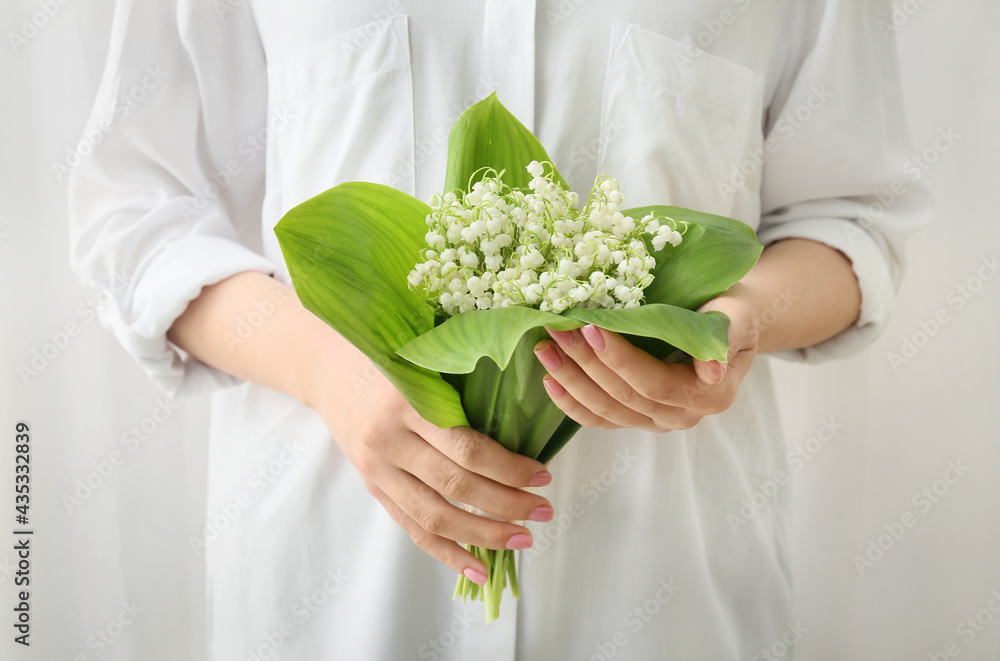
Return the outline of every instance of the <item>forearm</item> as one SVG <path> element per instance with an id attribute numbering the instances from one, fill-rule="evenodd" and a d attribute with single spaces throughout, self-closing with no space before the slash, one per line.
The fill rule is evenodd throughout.
<path id="1" fill-rule="evenodd" d="M 169 340 L 200 361 L 235 376 L 291 395 L 308 404 L 321 364 L 336 364 L 342 360 L 356 360 L 358 352 L 338 334 L 302 306 L 293 289 L 262 273 L 247 271 L 205 288 L 174 323 L 168 333 Z M 336 383 L 330 382 L 327 387 L 336 387 Z"/>
<path id="2" fill-rule="evenodd" d="M 759 331 L 759 352 L 796 349 L 811 346 L 834 336 L 853 325 L 859 316 L 861 294 L 850 260 L 838 251 L 823 244 L 806 239 L 789 239 L 773 244 L 765 249 L 757 264 L 741 282 L 747 289 L 752 301 L 753 317 Z"/>

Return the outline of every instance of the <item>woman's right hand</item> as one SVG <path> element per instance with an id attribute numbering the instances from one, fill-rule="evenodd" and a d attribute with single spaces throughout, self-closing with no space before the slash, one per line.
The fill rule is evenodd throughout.
<path id="1" fill-rule="evenodd" d="M 508 451 L 501 444 L 469 428 L 441 429 L 422 419 L 361 352 L 300 304 L 293 289 L 260 272 L 246 271 L 204 288 L 169 329 L 168 338 L 195 358 L 232 375 L 288 394 L 320 413 L 341 450 L 357 469 L 368 489 L 422 550 L 480 585 L 486 580 L 485 566 L 457 542 L 495 549 L 531 547 L 531 532 L 511 520 L 549 521 L 553 515 L 549 501 L 522 488 L 547 484 L 552 478 L 541 463 Z M 258 312 L 262 301 L 270 305 L 268 320 L 238 342 L 229 342 L 234 323 Z M 500 522 L 464 511 L 446 499 L 470 505 L 506 519 Z"/>
<path id="2" fill-rule="evenodd" d="M 320 413 L 341 450 L 359 472 L 367 489 L 422 550 L 479 585 L 486 582 L 486 567 L 458 543 L 494 549 L 528 549 L 533 541 L 529 529 L 511 522 L 519 520 L 550 521 L 554 512 L 548 500 L 522 488 L 544 486 L 552 480 L 544 464 L 510 451 L 491 438 L 468 427 L 442 429 L 423 419 L 364 355 L 349 345 L 349 349 L 338 348 L 337 384 L 318 378 L 303 401 Z M 495 520 L 466 511 L 449 500 L 479 508 L 504 520 Z"/>

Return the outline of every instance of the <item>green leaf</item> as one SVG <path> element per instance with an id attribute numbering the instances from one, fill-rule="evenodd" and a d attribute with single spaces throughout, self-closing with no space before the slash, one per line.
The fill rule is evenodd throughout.
<path id="1" fill-rule="evenodd" d="M 543 327 L 528 329 L 520 338 L 516 338 L 507 368 L 502 370 L 491 358 L 481 357 L 469 374 L 448 374 L 442 375 L 460 392 L 470 426 L 493 438 L 510 450 L 529 457 L 536 457 L 563 422 L 564 414 L 549 398 L 541 381 L 547 373 L 532 351 L 538 342 L 548 337 Z"/>
<path id="2" fill-rule="evenodd" d="M 431 211 L 427 205 L 395 189 L 371 183 L 352 182 L 339 185 L 293 208 L 276 224 L 275 231 L 298 297 L 302 304 L 368 356 L 424 418 L 443 428 L 468 424 L 457 393 L 438 373 L 419 367 L 396 355 L 398 349 L 434 327 L 434 312 L 420 294 L 408 288 L 407 277 L 425 246 L 425 216 Z"/>
<path id="3" fill-rule="evenodd" d="M 656 205 L 626 210 L 621 213 L 639 220 L 652 212 L 690 224 L 680 245 L 675 248 L 668 247 L 661 251 L 654 251 L 647 237 L 647 248 L 657 261 L 652 284 L 643 291 L 647 301 L 694 309 L 726 291 L 743 277 L 755 264 L 763 249 L 750 225 L 733 219 L 671 206 Z"/>
<path id="4" fill-rule="evenodd" d="M 548 464 L 556 455 L 581 428 L 580 424 L 568 417 L 564 417 L 560 425 L 552 435 L 543 449 L 536 458 L 540 463 Z"/>
<path id="5" fill-rule="evenodd" d="M 727 361 L 728 344 L 727 337 L 729 320 L 724 314 L 716 312 L 700 313 L 670 305 L 654 303 L 628 309 L 570 309 L 560 315 L 528 308 L 517 307 L 472 311 L 458 315 L 416 338 L 397 352 L 400 356 L 416 364 L 436 371 L 455 374 L 473 372 L 482 357 L 488 357 L 501 369 L 505 369 L 522 337 L 530 330 L 544 326 L 556 330 L 570 330 L 589 323 L 623 334 L 658 339 L 701 360 Z"/>
<path id="6" fill-rule="evenodd" d="M 449 138 L 447 167 L 444 191 L 462 190 L 466 192 L 470 184 L 480 180 L 483 174 L 482 169 L 488 167 L 504 173 L 502 179 L 511 188 L 527 189 L 531 178 L 525 169 L 530 162 L 536 160 L 540 162 L 550 161 L 548 154 L 536 137 L 512 114 L 501 104 L 495 92 L 481 101 L 471 106 L 462 113 L 453 125 Z M 565 187 L 570 187 L 556 170 L 554 181 Z"/>
<path id="7" fill-rule="evenodd" d="M 489 357 L 501 369 L 506 368 L 515 348 L 525 333 L 534 328 L 545 326 L 558 330 L 569 330 L 580 327 L 582 323 L 566 316 L 530 308 L 512 306 L 506 308 L 470 311 L 450 318 L 432 330 L 425 333 L 397 351 L 398 355 L 420 366 L 450 374 L 472 373 L 481 357 Z"/>
<path id="8" fill-rule="evenodd" d="M 570 310 L 565 313 L 580 321 L 623 334 L 658 339 L 688 354 L 698 360 L 728 362 L 728 336 L 729 318 L 723 313 L 714 311 L 701 313 L 671 305 L 656 303 L 651 303 L 630 309 L 592 309 Z"/>

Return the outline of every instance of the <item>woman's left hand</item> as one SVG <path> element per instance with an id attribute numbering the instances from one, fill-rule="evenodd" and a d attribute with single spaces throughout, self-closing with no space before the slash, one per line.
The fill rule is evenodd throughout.
<path id="1" fill-rule="evenodd" d="M 608 429 L 628 427 L 661 433 L 694 427 L 704 416 L 723 412 L 730 406 L 757 352 L 759 332 L 753 313 L 750 297 L 744 285 L 736 284 L 727 292 L 703 305 L 698 312 L 721 311 L 730 318 L 728 364 L 696 360 L 692 364 L 668 364 L 637 348 L 616 333 L 590 325 L 571 331 L 548 331 L 553 339 L 540 342 L 535 348 L 536 355 L 548 372 L 544 382 L 552 401 L 567 415 L 584 426 Z"/>

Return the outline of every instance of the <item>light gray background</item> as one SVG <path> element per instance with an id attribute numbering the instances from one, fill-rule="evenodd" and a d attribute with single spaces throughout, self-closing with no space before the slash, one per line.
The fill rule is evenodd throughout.
<path id="1" fill-rule="evenodd" d="M 988 606 L 992 589 L 1000 589 L 1000 387 L 999 383 L 1000 277 L 994 277 L 959 311 L 948 293 L 975 275 L 982 259 L 1000 255 L 1000 148 L 1000 41 L 1000 5 L 991 0 L 899 0 L 907 18 L 898 31 L 915 148 L 931 147 L 938 131 L 950 129 L 961 136 L 924 175 L 937 198 L 937 219 L 913 240 L 893 322 L 877 345 L 854 359 L 817 367 L 777 364 L 789 444 L 806 444 L 827 417 L 844 426 L 798 470 L 790 464 L 796 506 L 793 532 L 799 618 L 807 630 L 797 648 L 797 659 L 808 661 L 926 659 L 954 640 L 964 659 L 1000 659 L 1000 614 L 981 612 L 985 624 L 970 643 L 955 627 Z M 186 539 L 202 531 L 208 400 L 187 399 L 134 451 L 122 444 L 123 433 L 153 414 L 161 395 L 88 311 L 95 306 L 69 272 L 65 185 L 51 169 L 77 141 L 96 90 L 105 54 L 113 0 L 71 0 L 15 54 L 6 34 L 21 29 L 23 18 L 40 10 L 38 0 L 6 2 L 0 12 L 0 278 L 0 535 L 0 647 L 4 659 L 183 659 L 204 660 L 204 574 Z M 11 550 L 13 425 L 23 418 L 33 427 L 33 645 L 28 651 L 12 643 L 13 554 Z M 853 559 L 907 511 L 917 522 L 860 576 Z M 17 370 L 71 321 L 82 329 L 38 375 L 24 382 Z M 943 309 L 950 320 L 895 372 L 887 356 Z M 82 504 L 69 510 L 63 500 L 116 449 L 125 459 Z M 943 476 L 951 460 L 970 468 L 925 514 L 912 499 Z M 87 643 L 119 615 L 124 603 L 144 610 L 103 652 Z"/>

